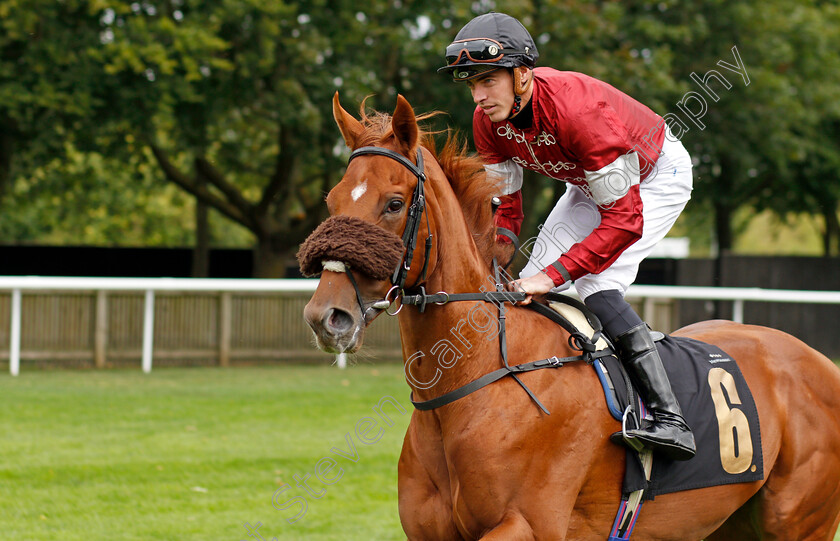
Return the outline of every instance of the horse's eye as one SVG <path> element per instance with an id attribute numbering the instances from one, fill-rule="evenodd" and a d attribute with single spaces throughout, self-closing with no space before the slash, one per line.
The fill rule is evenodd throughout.
<path id="1" fill-rule="evenodd" d="M 404 204 L 403 200 L 397 199 L 393 199 L 387 204 L 386 211 L 390 213 L 397 213 L 403 208 Z"/>

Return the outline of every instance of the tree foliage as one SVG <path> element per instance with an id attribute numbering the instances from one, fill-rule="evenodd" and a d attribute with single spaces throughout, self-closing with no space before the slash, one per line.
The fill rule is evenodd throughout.
<path id="1" fill-rule="evenodd" d="M 438 128 L 452 127 L 469 136 L 472 105 L 467 89 L 434 72 L 442 63 L 442 50 L 462 25 L 477 14 L 493 9 L 519 17 L 530 29 L 541 51 L 540 64 L 591 74 L 633 95 L 661 114 L 672 113 L 687 124 L 682 139 L 696 160 L 697 175 L 694 208 L 714 214 L 719 245 L 731 246 L 733 213 L 746 205 L 779 213 L 812 212 L 826 216 L 826 235 L 839 240 L 837 163 L 840 21 L 836 4 L 814 0 L 724 1 L 503 1 L 377 0 L 361 5 L 344 0 L 229 0 L 213 3 L 184 0 L 150 0 L 128 3 L 112 0 L 0 0 L 0 194 L 6 193 L 0 232 L 8 237 L 63 240 L 57 229 L 84 242 L 187 242 L 191 239 L 193 198 L 216 210 L 216 243 L 248 231 L 255 247 L 257 276 L 280 276 L 299 243 L 324 216 L 323 196 L 339 179 L 347 156 L 331 115 L 331 97 L 337 90 L 350 110 L 371 94 L 368 106 L 390 110 L 400 92 L 422 112 L 438 110 L 448 113 L 436 120 Z M 532 229 L 563 189 L 560 184 L 531 175 L 526 184 Z M 692 92 L 704 97 L 707 109 L 698 127 L 678 105 Z M 691 77 L 703 77 L 712 69 L 725 75 L 732 88 L 710 81 L 717 102 Z M 732 62 L 735 46 L 749 76 L 749 85 L 717 62 Z"/>

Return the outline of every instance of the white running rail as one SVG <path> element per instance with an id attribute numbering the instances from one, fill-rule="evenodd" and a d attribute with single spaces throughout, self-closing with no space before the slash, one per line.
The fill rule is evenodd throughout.
<path id="1" fill-rule="evenodd" d="M 20 277 L 0 277 L 0 292 L 11 291 L 10 355 L 9 369 L 12 376 L 18 375 L 20 367 L 21 307 L 22 293 L 27 291 L 141 291 L 145 293 L 143 326 L 142 357 L 142 370 L 147 373 L 152 369 L 153 349 L 154 309 L 155 293 L 161 291 L 244 292 L 311 292 L 316 289 L 318 281 L 311 279 L 201 279 L 179 278 L 121 278 L 24 276 Z M 743 322 L 743 306 L 746 301 L 794 303 L 840 304 L 840 291 L 817 291 L 779 290 L 755 288 L 725 288 L 682 286 L 659 286 L 633 285 L 625 295 L 630 299 L 678 299 L 721 300 L 733 302 L 733 321 Z M 337 358 L 338 367 L 343 367 L 345 362 L 344 356 Z"/>

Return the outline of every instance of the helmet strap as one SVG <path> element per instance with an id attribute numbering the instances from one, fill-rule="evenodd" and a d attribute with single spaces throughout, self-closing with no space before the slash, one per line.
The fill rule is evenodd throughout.
<path id="1" fill-rule="evenodd" d="M 513 79 L 514 103 L 509 118 L 518 114 L 522 107 L 522 95 L 524 95 L 530 85 L 530 80 L 526 82 L 519 72 L 514 68 L 510 70 Z"/>
<path id="2" fill-rule="evenodd" d="M 521 100 L 521 96 L 517 94 L 515 94 L 514 98 L 514 102 L 509 118 L 514 116 L 520 112 L 522 105 Z"/>

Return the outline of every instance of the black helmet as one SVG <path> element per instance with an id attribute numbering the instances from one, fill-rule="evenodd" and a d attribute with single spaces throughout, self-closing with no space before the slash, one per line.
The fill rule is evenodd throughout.
<path id="1" fill-rule="evenodd" d="M 489 71 L 503 67 L 511 67 L 524 66 L 533 68 L 539 55 L 537 48 L 529 32 L 517 19 L 502 13 L 491 12 L 472 19 L 459 31 L 454 40 L 446 49 L 446 65 L 437 71 L 450 71 L 456 81 L 466 81 Z"/>

